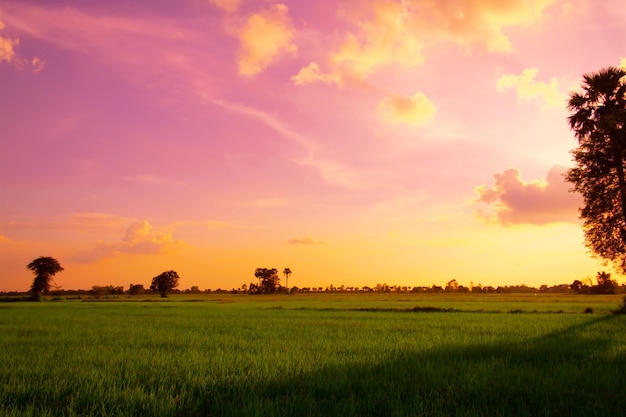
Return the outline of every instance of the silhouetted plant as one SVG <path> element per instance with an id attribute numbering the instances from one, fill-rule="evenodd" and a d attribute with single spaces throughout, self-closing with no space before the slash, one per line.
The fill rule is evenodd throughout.
<path id="1" fill-rule="evenodd" d="M 288 292 L 289 289 L 288 281 L 290 274 L 291 276 L 292 272 L 290 268 L 284 268 L 283 273 L 283 275 L 285 276 L 286 282 L 286 286 Z"/>
<path id="2" fill-rule="evenodd" d="M 572 92 L 567 107 L 572 113 L 568 119 L 571 128 L 575 133 L 579 146 L 572 152 L 576 166 L 568 170 L 565 178 L 574 185 L 572 191 L 579 192 L 583 197 L 584 205 L 580 212 L 587 246 L 595 256 L 611 263 L 626 274 L 626 83 L 624 79 L 626 72 L 623 68 L 610 67 L 583 76 L 582 92 Z"/>
<path id="3" fill-rule="evenodd" d="M 175 288 L 179 285 L 179 277 L 176 271 L 171 270 L 162 273 L 159 275 L 153 278 L 150 288 L 153 291 L 158 291 L 161 295 L 161 297 L 167 297 L 167 292 Z"/>
<path id="4" fill-rule="evenodd" d="M 268 294 L 276 292 L 279 286 L 280 280 L 278 274 L 278 270 L 274 268 L 269 269 L 267 268 L 257 268 L 255 271 L 255 277 L 257 277 L 259 281 L 258 291 L 263 294 Z"/>
<path id="5" fill-rule="evenodd" d="M 622 303 L 618 309 L 613 311 L 614 314 L 626 314 L 626 296 L 622 298 Z"/>
<path id="6" fill-rule="evenodd" d="M 27 265 L 27 269 L 33 272 L 35 275 L 30 291 L 32 295 L 32 299 L 36 301 L 40 301 L 43 299 L 41 294 L 49 292 L 51 284 L 52 277 L 56 274 L 63 271 L 65 269 L 60 265 L 59 261 L 52 257 L 39 257 Z"/>

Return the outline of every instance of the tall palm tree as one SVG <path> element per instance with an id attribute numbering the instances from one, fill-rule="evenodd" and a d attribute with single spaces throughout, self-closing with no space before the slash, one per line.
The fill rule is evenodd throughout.
<path id="1" fill-rule="evenodd" d="M 289 290 L 288 279 L 292 272 L 290 269 L 291 268 L 284 268 L 283 273 L 286 279 L 286 285 L 287 290 Z"/>
<path id="2" fill-rule="evenodd" d="M 47 293 L 50 289 L 52 277 L 56 274 L 63 271 L 64 269 L 60 264 L 58 260 L 52 257 L 39 257 L 28 264 L 27 269 L 33 272 L 35 276 L 30 292 L 31 292 L 34 300 L 40 299 L 42 293 Z"/>
<path id="3" fill-rule="evenodd" d="M 622 68 L 610 67 L 583 76 L 582 91 L 571 93 L 567 109 L 571 111 L 568 121 L 578 140 L 579 147 L 572 151 L 577 166 L 567 171 L 566 179 L 574 185 L 573 190 L 582 193 L 584 205 L 580 212 L 587 245 L 596 256 L 612 262 L 626 273 L 626 84 L 624 80 L 626 70 Z"/>

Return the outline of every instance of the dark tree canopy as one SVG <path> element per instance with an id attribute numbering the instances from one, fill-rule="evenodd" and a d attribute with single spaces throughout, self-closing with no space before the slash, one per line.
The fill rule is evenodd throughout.
<path id="1" fill-rule="evenodd" d="M 179 285 L 179 276 L 176 271 L 171 270 L 162 273 L 159 275 L 153 278 L 150 288 L 153 291 L 158 291 L 161 295 L 161 297 L 167 297 L 167 292 L 175 288 Z"/>
<path id="2" fill-rule="evenodd" d="M 51 284 L 52 277 L 56 274 L 63 271 L 64 269 L 60 264 L 58 260 L 52 257 L 39 257 L 27 265 L 27 269 L 31 271 L 35 276 L 30 291 L 35 299 L 37 298 L 43 293 L 49 292 Z"/>
<path id="3" fill-rule="evenodd" d="M 278 275 L 278 270 L 275 268 L 267 269 L 269 268 L 257 268 L 255 271 L 255 277 L 260 281 L 259 286 L 259 292 L 264 294 L 268 294 L 276 292 L 278 288 L 280 283 L 280 279 Z"/>
<path id="4" fill-rule="evenodd" d="M 574 185 L 572 191 L 578 192 L 583 196 L 584 204 L 580 211 L 586 243 L 593 255 L 611 263 L 622 272 L 626 273 L 626 86 L 626 69 L 610 67 L 595 73 L 583 75 L 582 91 L 571 93 L 568 105 L 570 112 L 569 123 L 578 140 L 578 147 L 572 151 L 576 166 L 567 172 L 566 179 Z"/>

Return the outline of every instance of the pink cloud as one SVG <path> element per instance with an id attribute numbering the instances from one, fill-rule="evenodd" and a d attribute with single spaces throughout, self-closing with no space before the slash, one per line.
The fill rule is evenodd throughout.
<path id="1" fill-rule="evenodd" d="M 521 178 L 521 173 L 516 169 L 509 169 L 494 175 L 495 184 L 491 186 L 483 185 L 477 187 L 475 191 L 478 196 L 474 201 L 477 217 L 487 221 L 496 221 L 506 226 L 520 224 L 530 224 L 539 225 L 551 223 L 568 222 L 576 223 L 578 218 L 578 208 L 583 203 L 580 195 L 569 192 L 571 185 L 565 181 L 563 175 L 566 171 L 566 167 L 556 166 L 549 171 L 545 180 L 526 183 Z"/>

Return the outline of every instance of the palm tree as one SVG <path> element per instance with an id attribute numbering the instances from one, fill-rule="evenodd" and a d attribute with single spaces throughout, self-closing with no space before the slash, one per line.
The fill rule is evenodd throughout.
<path id="1" fill-rule="evenodd" d="M 289 291 L 288 280 L 289 277 L 292 273 L 293 272 L 289 269 L 291 268 L 284 268 L 283 273 L 286 279 L 286 285 L 287 291 Z"/>
<path id="2" fill-rule="evenodd" d="M 64 269 L 56 259 L 52 257 L 39 257 L 27 265 L 27 269 L 33 272 L 35 276 L 30 292 L 31 292 L 34 300 L 39 300 L 42 293 L 47 293 L 50 289 L 52 277 L 56 274 L 63 271 Z"/>
<path id="3" fill-rule="evenodd" d="M 583 76 L 582 91 L 571 93 L 567 108 L 572 112 L 568 119 L 570 127 L 574 131 L 579 144 L 578 148 L 572 151 L 577 166 L 567 171 L 566 179 L 574 185 L 573 190 L 582 193 L 584 205 L 580 212 L 587 245 L 596 256 L 612 262 L 626 273 L 626 84 L 624 80 L 626 70 L 622 68 L 610 67 Z"/>

